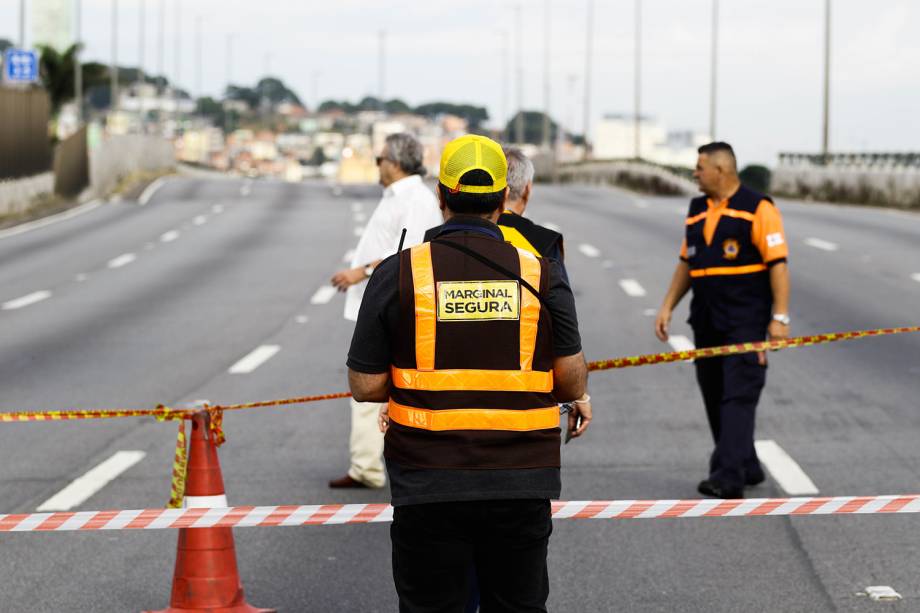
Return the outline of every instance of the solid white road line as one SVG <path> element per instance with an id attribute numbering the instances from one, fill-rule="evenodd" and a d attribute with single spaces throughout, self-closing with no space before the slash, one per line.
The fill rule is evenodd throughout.
<path id="1" fill-rule="evenodd" d="M 126 253 L 110 260 L 107 264 L 108 268 L 114 269 L 122 267 L 131 263 L 136 260 L 136 255 L 133 253 Z"/>
<path id="2" fill-rule="evenodd" d="M 20 234 L 65 220 L 90 211 L 101 205 L 102 201 L 98 199 L 94 199 L 84 204 L 60 213 L 30 222 L 19 224 L 13 227 L 0 231 L 0 239 L 6 238 Z"/>
<path id="3" fill-rule="evenodd" d="M 179 237 L 179 232 L 175 230 L 170 230 L 161 235 L 159 240 L 164 243 L 171 242 L 175 240 Z"/>
<path id="4" fill-rule="evenodd" d="M 37 507 L 37 512 L 62 511 L 67 511 L 83 503 L 114 479 L 144 458 L 146 453 L 142 451 L 119 451 L 103 462 L 72 482 L 62 490 Z"/>
<path id="5" fill-rule="evenodd" d="M 915 273 L 911 275 L 911 278 L 915 281 L 920 282 L 920 273 Z"/>
<path id="6" fill-rule="evenodd" d="M 197 215 L 193 220 L 193 224 L 196 225 L 202 225 L 206 223 L 207 221 L 207 217 L 203 215 Z"/>
<path id="7" fill-rule="evenodd" d="M 314 294 L 311 298 L 310 302 L 315 305 L 318 304 L 327 304 L 337 292 L 336 288 L 332 286 L 321 286 Z"/>
<path id="8" fill-rule="evenodd" d="M 365 228 L 362 226 L 356 226 L 354 229 L 354 236 L 359 237 L 363 235 Z"/>
<path id="9" fill-rule="evenodd" d="M 581 253 L 588 257 L 593 258 L 598 257 L 601 253 L 599 249 L 590 244 L 581 243 L 578 248 Z"/>
<path id="10" fill-rule="evenodd" d="M 675 351 L 690 351 L 695 349 L 695 345 L 688 337 L 681 335 L 669 335 L 668 342 Z"/>
<path id="11" fill-rule="evenodd" d="M 166 177 L 160 177 L 154 181 L 143 191 L 138 200 L 140 206 L 146 205 L 154 195 L 166 181 Z"/>
<path id="12" fill-rule="evenodd" d="M 761 461 L 778 484 L 789 496 L 807 496 L 819 494 L 819 490 L 793 458 L 773 440 L 756 440 L 755 445 L 756 453 Z"/>
<path id="13" fill-rule="evenodd" d="M 46 290 L 40 290 L 12 300 L 5 302 L 0 305 L 0 309 L 5 310 L 13 310 L 26 307 L 51 297 L 52 293 Z"/>
<path id="14" fill-rule="evenodd" d="M 628 296 L 635 297 L 644 297 L 647 293 L 646 291 L 639 282 L 633 279 L 624 279 L 619 281 L 619 285 Z"/>
<path id="15" fill-rule="evenodd" d="M 809 246 L 822 250 L 830 252 L 837 251 L 839 247 L 835 243 L 818 238 L 812 237 L 805 239 L 804 243 Z"/>
<path id="16" fill-rule="evenodd" d="M 235 363 L 228 371 L 231 374 L 247 374 L 252 372 L 271 358 L 280 350 L 280 346 L 276 345 L 263 345 L 255 349 Z"/>
<path id="17" fill-rule="evenodd" d="M 349 249 L 344 255 L 342 261 L 347 263 L 351 261 L 355 254 L 355 249 Z"/>

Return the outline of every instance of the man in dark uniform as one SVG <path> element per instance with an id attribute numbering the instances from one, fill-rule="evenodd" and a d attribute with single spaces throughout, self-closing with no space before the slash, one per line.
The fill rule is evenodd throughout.
<path id="1" fill-rule="evenodd" d="M 445 207 L 447 221 L 433 241 L 405 250 L 379 264 L 369 282 L 348 356 L 349 386 L 356 400 L 389 402 L 380 419 L 385 434 L 385 456 L 395 510 L 391 531 L 394 579 L 402 611 L 461 610 L 467 601 L 474 566 L 482 596 L 482 610 L 544 611 L 548 594 L 547 545 L 552 528 L 549 499 L 560 495 L 559 454 L 560 436 L 558 403 L 583 399 L 587 372 L 581 349 L 573 296 L 555 261 L 538 258 L 505 242 L 496 224 L 506 196 L 506 160 L 497 142 L 470 134 L 447 144 L 442 157 L 437 195 Z M 575 437 L 583 433 L 591 418 L 590 405 L 576 404 L 566 424 Z"/>
<path id="2" fill-rule="evenodd" d="M 693 290 L 689 322 L 694 330 L 695 344 L 699 348 L 788 337 L 790 320 L 788 313 L 789 289 L 787 262 L 788 251 L 780 214 L 770 198 L 740 185 L 734 152 L 729 144 L 716 142 L 699 148 L 699 157 L 694 175 L 704 196 L 692 199 L 686 221 L 686 234 L 677 267 L 655 322 L 655 332 L 660 340 L 666 341 L 673 310 L 689 289 Z M 710 461 L 709 477 L 698 484 L 699 493 L 720 498 L 743 498 L 743 487 L 758 484 L 765 478 L 754 448 L 755 411 L 766 377 L 766 355 L 759 353 L 696 360 L 696 372 L 715 446 Z"/>

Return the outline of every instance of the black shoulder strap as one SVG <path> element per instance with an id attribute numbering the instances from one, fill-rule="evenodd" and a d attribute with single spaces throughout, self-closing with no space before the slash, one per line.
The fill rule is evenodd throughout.
<path id="1" fill-rule="evenodd" d="M 496 263 L 467 247 L 451 241 L 440 238 L 431 242 L 452 248 L 473 258 L 492 269 L 512 279 L 516 280 L 524 287 L 532 293 L 549 312 L 549 307 L 537 290 L 519 275 Z"/>

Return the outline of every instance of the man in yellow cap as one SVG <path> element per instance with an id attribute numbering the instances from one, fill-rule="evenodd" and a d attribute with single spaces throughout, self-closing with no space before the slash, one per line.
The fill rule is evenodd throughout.
<path id="1" fill-rule="evenodd" d="M 550 499 L 560 496 L 559 402 L 576 402 L 565 424 L 572 436 L 582 435 L 591 420 L 591 406 L 583 403 L 587 372 L 581 346 L 573 295 L 556 261 L 541 259 L 504 241 L 496 224 L 507 194 L 507 162 L 499 144 L 485 137 L 470 135 L 451 141 L 442 154 L 438 191 L 447 220 L 436 238 L 382 261 L 369 281 L 348 356 L 349 384 L 356 401 L 388 402 L 379 419 L 386 438 L 384 452 L 395 510 L 391 531 L 394 579 L 402 611 L 462 610 L 470 591 L 472 566 L 481 592 L 481 610 L 544 611 L 549 589 L 546 559 L 551 523 Z"/>

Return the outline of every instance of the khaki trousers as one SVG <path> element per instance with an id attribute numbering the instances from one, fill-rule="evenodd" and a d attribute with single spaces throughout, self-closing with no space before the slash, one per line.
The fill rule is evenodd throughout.
<path id="1" fill-rule="evenodd" d="M 378 422 L 378 414 L 383 403 L 365 402 L 358 402 L 352 399 L 351 404 L 350 463 L 348 474 L 352 479 L 359 481 L 370 487 L 377 488 L 383 487 L 386 481 L 384 465 L 382 457 L 384 445 L 384 434 L 379 431 Z"/>

